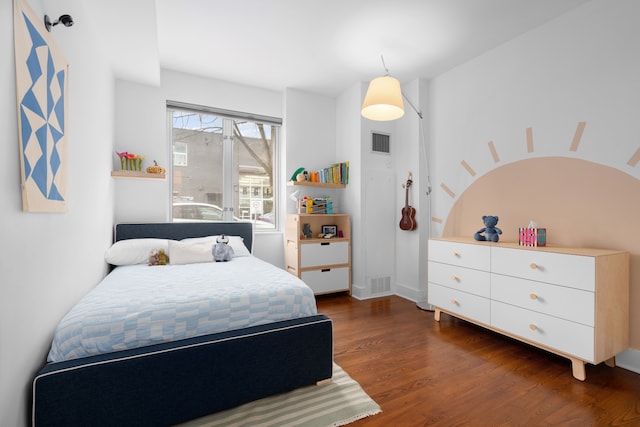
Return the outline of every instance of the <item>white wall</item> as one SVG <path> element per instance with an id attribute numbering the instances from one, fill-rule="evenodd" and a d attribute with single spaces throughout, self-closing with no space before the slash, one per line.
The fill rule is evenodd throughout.
<path id="1" fill-rule="evenodd" d="M 95 47 L 91 26 L 83 26 L 84 8 L 81 1 L 48 1 L 45 8 L 42 3 L 34 0 L 29 3 L 38 16 L 71 13 L 77 24 L 70 28 L 56 27 L 52 35 L 69 62 L 68 123 L 69 144 L 68 157 L 68 212 L 55 214 L 22 212 L 17 124 L 12 1 L 0 2 L 0 42 L 3 59 L 0 63 L 0 93 L 5 94 L 0 101 L 3 133 L 3 154 L 0 158 L 2 177 L 0 188 L 4 200 L 0 204 L 1 235 L 0 264 L 0 426 L 29 426 L 30 385 L 35 373 L 44 363 L 55 325 L 73 304 L 101 279 L 107 269 L 102 255 L 110 243 L 113 212 L 113 185 L 110 177 L 114 122 L 113 113 L 113 79 L 111 71 Z"/>
<path id="2" fill-rule="evenodd" d="M 443 182 L 459 195 L 476 179 L 499 165 L 534 156 L 567 156 L 581 158 L 614 167 L 640 179 L 640 167 L 629 167 L 627 162 L 638 148 L 637 120 L 640 110 L 640 88 L 638 81 L 640 58 L 637 47 L 640 31 L 635 18 L 640 12 L 640 3 L 630 0 L 612 2 L 597 0 L 588 3 L 563 16 L 440 76 L 431 82 L 431 134 L 433 155 L 432 174 L 434 184 L 435 216 L 445 219 L 454 201 L 439 187 Z M 570 153 L 569 148 L 577 126 L 582 121 L 587 123 L 579 150 Z M 527 153 L 525 131 L 529 126 L 534 130 L 534 153 Z M 495 164 L 487 148 L 488 141 L 493 141 L 500 158 L 499 164 Z M 478 174 L 474 177 L 468 174 L 459 163 L 465 159 Z M 434 229 L 441 233 L 442 225 L 434 224 Z M 479 218 L 478 228 L 483 227 Z"/>

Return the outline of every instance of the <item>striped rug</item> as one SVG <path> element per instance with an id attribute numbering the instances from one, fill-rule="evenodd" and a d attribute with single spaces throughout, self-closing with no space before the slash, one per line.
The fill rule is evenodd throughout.
<path id="1" fill-rule="evenodd" d="M 241 426 L 280 427 L 290 426 L 301 427 L 315 427 L 342 426 L 363 418 L 380 413 L 381 409 L 347 373 L 334 363 L 332 380 L 321 385 L 305 387 L 286 393 L 266 398 L 182 424 L 179 427 Z"/>

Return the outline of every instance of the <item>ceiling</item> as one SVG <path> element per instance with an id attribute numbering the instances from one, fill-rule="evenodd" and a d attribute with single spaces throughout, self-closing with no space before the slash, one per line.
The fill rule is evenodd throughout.
<path id="1" fill-rule="evenodd" d="M 110 22 L 110 30 L 98 33 L 118 78 L 159 85 L 160 67 L 278 91 L 291 88 L 334 97 L 355 84 L 384 74 L 382 54 L 390 74 L 404 83 L 419 78 L 431 78 L 467 61 L 580 5 L 587 0 L 250 0 L 102 0 L 83 3 L 90 20 Z"/>

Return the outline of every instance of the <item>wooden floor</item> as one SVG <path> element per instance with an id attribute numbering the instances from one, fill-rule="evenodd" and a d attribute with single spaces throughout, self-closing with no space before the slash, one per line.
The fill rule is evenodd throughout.
<path id="1" fill-rule="evenodd" d="M 433 313 L 418 309 L 414 303 L 395 296 L 363 301 L 359 301 L 346 295 L 318 296 L 318 310 L 333 320 L 335 362 L 348 372 L 383 409 L 381 414 L 356 422 L 352 426 L 640 426 L 640 375 L 618 367 L 611 368 L 603 364 L 586 366 L 587 381 L 582 382 L 573 378 L 569 360 L 524 344 L 444 314 L 440 322 L 434 322 Z"/>

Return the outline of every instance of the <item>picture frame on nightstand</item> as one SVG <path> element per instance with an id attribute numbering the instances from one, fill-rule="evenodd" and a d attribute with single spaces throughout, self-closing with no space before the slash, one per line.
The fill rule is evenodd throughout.
<path id="1" fill-rule="evenodd" d="M 329 234 L 335 235 L 334 236 L 338 234 L 337 226 L 335 225 L 322 225 L 321 229 L 321 233 L 324 235 Z"/>

